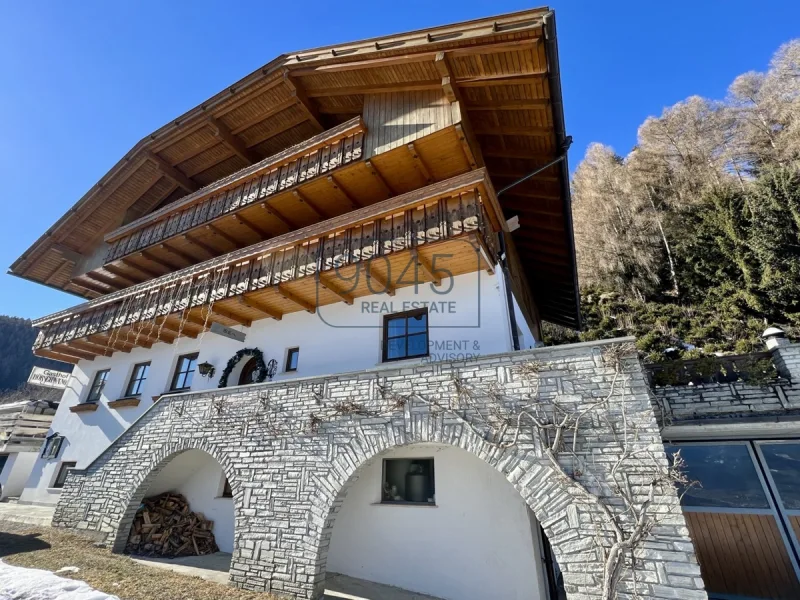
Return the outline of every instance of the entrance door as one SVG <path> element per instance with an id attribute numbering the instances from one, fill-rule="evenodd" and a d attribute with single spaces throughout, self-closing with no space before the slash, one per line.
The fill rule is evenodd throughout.
<path id="1" fill-rule="evenodd" d="M 257 374 L 257 362 L 255 357 L 251 357 L 244 365 L 240 375 L 238 385 L 245 385 L 255 383 L 255 378 Z"/>

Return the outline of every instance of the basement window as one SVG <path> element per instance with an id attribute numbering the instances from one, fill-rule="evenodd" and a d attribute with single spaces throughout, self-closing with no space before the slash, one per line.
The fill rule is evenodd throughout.
<path id="1" fill-rule="evenodd" d="M 434 462 L 433 458 L 422 458 L 420 459 L 384 459 L 383 468 L 381 503 L 391 504 L 435 505 L 435 491 Z"/>

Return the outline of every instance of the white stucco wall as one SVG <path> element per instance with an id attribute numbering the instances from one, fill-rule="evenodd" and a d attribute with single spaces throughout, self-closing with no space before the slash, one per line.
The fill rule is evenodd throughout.
<path id="1" fill-rule="evenodd" d="M 222 552 L 232 552 L 234 535 L 234 515 L 233 498 L 222 498 L 223 472 L 218 462 L 208 454 L 199 450 L 190 450 L 173 458 L 160 472 L 147 490 L 145 497 L 155 496 L 165 492 L 174 492 L 182 494 L 187 500 L 193 512 L 200 513 L 214 522 L 213 532 L 218 546 Z"/>
<path id="2" fill-rule="evenodd" d="M 335 522 L 328 555 L 327 570 L 452 600 L 484 600 L 491 598 L 529 600 L 546 599 L 536 524 L 519 493 L 502 475 L 478 458 L 459 448 L 429 444 L 419 444 L 394 450 L 369 462 L 349 490 Z M 386 458 L 424 458 L 434 458 L 436 506 L 381 505 L 382 460 Z"/>
<path id="3" fill-rule="evenodd" d="M 91 361 L 82 360 L 74 369 L 50 429 L 67 438 L 57 459 L 37 459 L 20 501 L 51 505 L 58 501 L 59 490 L 50 488 L 61 461 L 77 461 L 77 468 L 84 468 L 152 404 L 152 399 L 168 391 L 179 355 L 199 351 L 198 363 L 207 361 L 216 366 L 216 375 L 208 380 L 195 373 L 192 390 L 216 388 L 226 363 L 239 349 L 257 347 L 264 353 L 265 362 L 276 358 L 279 370 L 274 380 L 338 373 L 373 368 L 382 362 L 382 327 L 384 315 L 409 310 L 429 303 L 429 338 L 430 360 L 448 360 L 509 351 L 512 347 L 504 293 L 499 277 L 483 271 L 443 280 L 439 288 L 426 284 L 398 289 L 394 298 L 384 294 L 357 299 L 352 306 L 342 302 L 322 307 L 314 315 L 303 311 L 284 315 L 281 321 L 265 319 L 254 322 L 251 327 L 235 327 L 248 335 L 243 343 L 208 332 L 195 338 L 181 337 L 172 344 L 158 343 L 149 349 L 137 348 L 128 353 L 116 352 L 110 357 L 98 357 Z M 109 408 L 107 402 L 123 396 L 134 365 L 149 360 L 152 364 L 138 407 Z M 96 372 L 107 367 L 110 371 L 100 404 L 95 412 L 71 413 L 69 408 L 84 400 Z M 286 351 L 293 347 L 300 347 L 299 366 L 296 372 L 284 373 Z M 229 385 L 238 384 L 238 370 L 229 380 Z M 423 359 L 411 359 L 408 363 L 415 364 Z"/>
<path id="4" fill-rule="evenodd" d="M 9 497 L 18 497 L 22 492 L 35 462 L 37 458 L 37 452 L 22 452 L 9 454 L 4 467 L 0 475 L 0 500 Z"/>

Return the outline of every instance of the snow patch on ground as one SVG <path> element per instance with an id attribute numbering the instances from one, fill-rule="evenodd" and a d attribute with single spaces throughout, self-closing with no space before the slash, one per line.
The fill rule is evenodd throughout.
<path id="1" fill-rule="evenodd" d="M 119 600 L 118 596 L 112 596 L 93 589 L 84 582 L 60 577 L 48 571 L 18 567 L 7 564 L 0 560 L 0 600 Z"/>

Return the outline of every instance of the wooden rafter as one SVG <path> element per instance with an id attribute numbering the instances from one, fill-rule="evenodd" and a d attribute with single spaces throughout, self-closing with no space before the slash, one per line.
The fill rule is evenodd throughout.
<path id="1" fill-rule="evenodd" d="M 96 283 L 92 281 L 88 281 L 82 280 L 78 278 L 74 278 L 69 282 L 74 285 L 95 293 L 102 295 L 105 295 L 109 291 L 105 288 L 100 286 Z M 82 278 L 85 274 L 81 276 Z"/>
<path id="2" fill-rule="evenodd" d="M 241 139 L 235 136 L 225 123 L 209 115 L 208 120 L 217 138 L 223 142 L 227 146 L 236 154 L 243 159 L 249 164 L 254 164 L 259 161 L 259 157 L 252 150 L 251 151 Z"/>
<path id="3" fill-rule="evenodd" d="M 308 119 L 320 132 L 325 130 L 324 126 L 317 108 L 313 102 L 308 96 L 303 88 L 302 84 L 289 73 L 289 71 L 284 71 L 284 80 L 290 89 L 293 96 L 304 111 L 308 117 Z"/>
<path id="4" fill-rule="evenodd" d="M 309 207 L 315 214 L 317 218 L 323 220 L 329 217 L 324 213 L 320 207 L 310 200 L 299 190 L 293 190 L 292 192 L 293 196 L 297 199 L 297 201 Z"/>
<path id="5" fill-rule="evenodd" d="M 354 302 L 354 297 L 350 294 L 341 291 L 335 284 L 331 283 L 331 277 L 325 274 L 318 272 L 317 277 L 319 285 L 326 289 L 338 297 L 347 304 L 352 305 Z"/>
<path id="6" fill-rule="evenodd" d="M 553 131 L 550 127 L 534 126 L 501 126 L 497 127 L 480 127 L 475 129 L 474 132 L 479 135 L 514 135 L 540 137 L 548 137 L 553 135 Z"/>
<path id="7" fill-rule="evenodd" d="M 295 97 L 291 97 L 283 101 L 272 107 L 264 113 L 260 113 L 250 119 L 246 120 L 230 132 L 234 135 L 236 135 L 262 122 L 287 109 L 296 106 L 297 103 Z"/>
<path id="8" fill-rule="evenodd" d="M 136 278 L 118 267 L 114 265 L 110 264 L 105 264 L 103 268 L 121 280 L 129 284 L 130 285 L 134 285 L 142 282 L 144 280 Z"/>
<path id="9" fill-rule="evenodd" d="M 268 232 L 240 214 L 233 214 L 232 217 L 235 221 L 248 229 L 260 237 L 260 238 L 265 239 L 272 236 Z"/>
<path id="10" fill-rule="evenodd" d="M 198 263 L 198 259 L 189 254 L 170 245 L 166 243 L 161 243 L 158 247 L 166 252 L 186 261 L 190 264 Z"/>
<path id="11" fill-rule="evenodd" d="M 35 355 L 71 364 L 78 364 L 81 359 L 71 356 L 48 349 L 41 348 L 35 350 L 34 353 Z"/>
<path id="12" fill-rule="evenodd" d="M 368 263 L 366 269 L 366 275 L 369 288 L 371 292 L 378 293 L 383 291 L 390 296 L 394 296 L 396 291 L 394 285 L 390 282 L 385 277 L 374 271 L 373 271 L 371 263 Z M 381 288 L 377 289 L 371 285 L 370 280 L 375 280 Z"/>
<path id="13" fill-rule="evenodd" d="M 56 352 L 79 359 L 92 361 L 98 355 L 92 352 L 88 352 L 66 345 L 68 344 L 56 344 L 51 348 Z"/>
<path id="14" fill-rule="evenodd" d="M 335 87 L 307 90 L 308 97 L 327 97 L 385 93 L 414 91 L 433 90 L 441 88 L 441 81 L 412 81 L 408 82 L 377 84 Z"/>
<path id="15" fill-rule="evenodd" d="M 146 157 L 156 164 L 161 173 L 189 192 L 193 192 L 198 190 L 200 186 L 186 175 L 170 164 L 158 155 L 152 152 L 147 152 Z"/>
<path id="16" fill-rule="evenodd" d="M 395 193 L 392 188 L 371 160 L 366 160 L 365 164 L 374 178 L 378 181 L 380 185 L 383 189 L 386 196 L 388 198 L 392 197 Z"/>
<path id="17" fill-rule="evenodd" d="M 252 320 L 230 311 L 230 310 L 221 307 L 216 304 L 212 304 L 210 307 L 211 312 L 215 314 L 238 323 L 246 327 L 250 327 L 252 324 Z"/>
<path id="18" fill-rule="evenodd" d="M 84 272 L 83 276 L 108 286 L 115 290 L 124 289 L 126 286 L 118 281 L 110 277 L 91 271 L 89 271 L 85 273 Z"/>
<path id="19" fill-rule="evenodd" d="M 298 296 L 292 292 L 286 289 L 285 285 L 279 284 L 277 287 L 277 291 L 282 297 L 299 306 L 303 309 L 312 314 L 316 312 L 316 306 L 312 303 Z"/>
<path id="20" fill-rule="evenodd" d="M 236 296 L 239 303 L 268 317 L 277 320 L 282 320 L 282 313 L 264 305 L 264 304 L 246 296 Z"/>
<path id="21" fill-rule="evenodd" d="M 267 202 L 266 201 L 259 204 L 266 212 L 274 217 L 285 226 L 287 230 L 291 231 L 297 228 L 295 224 L 288 220 L 286 217 Z"/>
<path id="22" fill-rule="evenodd" d="M 113 350 L 108 348 L 91 342 L 84 339 L 79 339 L 75 340 L 72 340 L 66 343 L 67 346 L 73 347 L 79 350 L 84 350 L 87 352 L 93 353 L 97 355 L 107 356 L 112 356 Z"/>
<path id="23" fill-rule="evenodd" d="M 546 98 L 538 99 L 512 100 L 505 100 L 490 104 L 467 103 L 464 108 L 470 111 L 506 111 L 533 110 L 547 108 L 550 104 L 550 100 Z"/>
<path id="24" fill-rule="evenodd" d="M 333 175 L 330 175 L 326 178 L 336 192 L 348 203 L 351 210 L 354 209 L 363 207 L 362 203 L 356 201 L 345 189 Z"/>
<path id="25" fill-rule="evenodd" d="M 174 270 L 182 268 L 182 265 L 176 264 L 158 256 L 149 250 L 141 250 L 138 254 L 139 257 L 143 258 L 152 262 L 160 265 L 170 270 Z"/>
<path id="26" fill-rule="evenodd" d="M 125 257 L 120 259 L 120 262 L 130 269 L 141 273 L 145 275 L 149 279 L 160 277 L 162 274 L 152 270 L 146 267 L 141 266 L 135 263 L 129 258 Z M 107 264 L 104 268 L 108 268 Z"/>
<path id="27" fill-rule="evenodd" d="M 242 243 L 225 232 L 215 226 L 211 224 L 205 225 L 206 230 L 216 236 L 221 238 L 229 243 L 235 247 L 235 249 L 242 247 Z"/>
<path id="28" fill-rule="evenodd" d="M 512 85 L 527 84 L 537 82 L 548 75 L 546 70 L 541 72 L 510 74 L 484 75 L 458 80 L 459 87 L 481 87 L 493 85 Z"/>
<path id="29" fill-rule="evenodd" d="M 441 278 L 433 272 L 432 267 L 424 257 L 420 255 L 417 249 L 412 250 L 412 254 L 417 264 L 425 274 L 428 279 L 436 286 L 441 286 Z"/>
<path id="30" fill-rule="evenodd" d="M 74 264 L 80 263 L 85 257 L 84 255 L 62 243 L 55 243 L 50 247 L 62 256 L 66 260 Z"/>
<path id="31" fill-rule="evenodd" d="M 475 168 L 484 166 L 483 158 L 468 116 L 462 108 L 465 104 L 449 63 L 448 56 L 445 52 L 438 52 L 434 61 L 435 66 L 441 78 L 441 84 L 446 96 L 451 103 L 451 107 L 457 107 L 461 122 L 456 125 L 463 151 L 471 168 Z"/>
<path id="32" fill-rule="evenodd" d="M 189 244 L 200 249 L 202 251 L 206 253 L 208 258 L 212 258 L 218 255 L 219 251 L 200 240 L 193 237 L 188 233 L 182 235 L 182 239 L 186 241 Z"/>
<path id="33" fill-rule="evenodd" d="M 170 315 L 162 318 L 158 323 L 158 327 L 162 328 L 169 331 L 174 332 L 178 336 L 182 335 L 188 337 L 192 338 L 196 338 L 198 334 L 192 331 L 185 328 L 185 322 L 183 326 L 180 324 L 176 325 L 169 321 Z"/>
<path id="34" fill-rule="evenodd" d="M 117 341 L 101 334 L 91 334 L 86 337 L 87 340 L 100 346 L 111 348 L 116 351 L 121 351 L 127 353 L 134 347 L 133 344 L 129 344 L 121 340 Z M 145 346 L 148 348 L 152 346 Z"/>
<path id="35" fill-rule="evenodd" d="M 484 157 L 518 159 L 535 160 L 541 163 L 546 163 L 556 158 L 551 154 L 543 154 L 533 150 L 526 150 L 510 148 L 500 149 L 502 148 L 490 148 L 482 150 Z"/>
<path id="36" fill-rule="evenodd" d="M 130 331 L 139 338 L 141 338 L 148 342 L 153 343 L 161 342 L 169 344 L 173 344 L 177 337 L 168 329 L 163 329 L 158 326 L 155 321 L 147 321 L 129 326 Z"/>
<path id="37" fill-rule="evenodd" d="M 420 155 L 413 141 L 406 145 L 412 159 L 415 168 L 422 176 L 427 183 L 431 183 L 433 180 L 430 170 Z"/>

